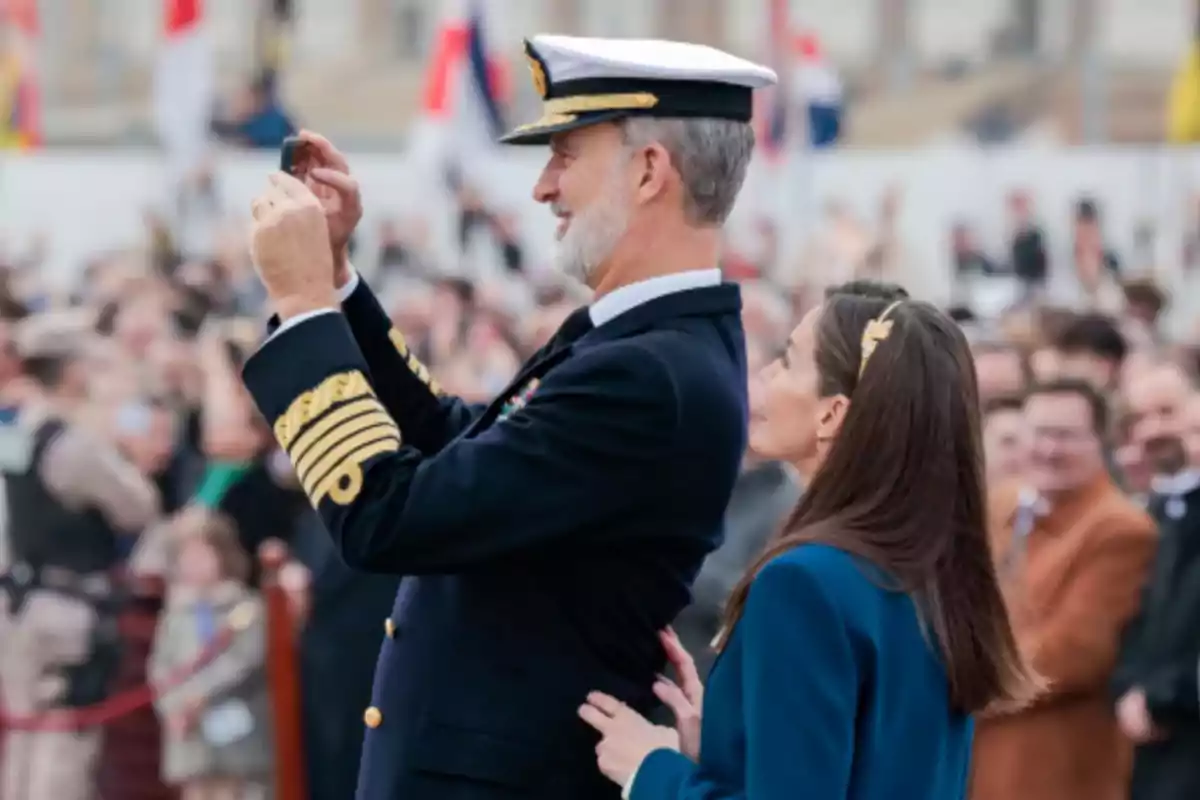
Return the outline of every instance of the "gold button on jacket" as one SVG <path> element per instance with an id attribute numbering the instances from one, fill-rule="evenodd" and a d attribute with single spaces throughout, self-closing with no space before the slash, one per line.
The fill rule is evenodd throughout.
<path id="1" fill-rule="evenodd" d="M 382 712 L 377 708 L 373 706 L 366 709 L 364 713 L 364 722 L 368 727 L 373 729 L 378 727 L 382 722 Z"/>
<path id="2" fill-rule="evenodd" d="M 391 618 L 387 618 L 384 624 L 386 636 L 389 638 L 394 638 L 396 628 L 395 624 Z"/>

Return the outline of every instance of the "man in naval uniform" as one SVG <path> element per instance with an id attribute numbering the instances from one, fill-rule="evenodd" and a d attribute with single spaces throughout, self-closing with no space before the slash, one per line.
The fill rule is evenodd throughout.
<path id="1" fill-rule="evenodd" d="M 110 574 L 118 559 L 118 536 L 138 534 L 159 515 L 159 495 L 153 484 L 118 454 L 113 445 L 89 435 L 72 418 L 69 375 L 74 358 L 71 343 L 53 338 L 28 345 L 22 364 L 30 384 L 16 423 L 0 430 L 0 462 L 6 505 L 4 524 L 5 562 L 0 564 L 0 709 L 21 719 L 91 705 L 103 700 L 119 662 L 114 585 Z M 94 796 L 96 760 L 101 746 L 101 728 L 79 730 L 8 731 L 3 746 L 0 797 L 18 800 L 85 800 Z"/>
<path id="2" fill-rule="evenodd" d="M 595 735 L 576 715 L 591 689 L 603 690 L 644 713 L 657 704 L 651 688 L 666 659 L 656 634 L 685 606 L 699 565 L 722 538 L 722 520 L 747 439 L 746 365 L 738 288 L 723 282 L 717 266 L 722 228 L 741 186 L 753 147 L 751 90 L 775 83 L 772 71 L 710 48 L 677 43 L 538 36 L 525 45 L 535 85 L 544 100 L 543 117 L 508 134 L 507 143 L 549 145 L 549 158 L 533 192 L 558 217 L 559 266 L 595 290 L 595 302 L 576 311 L 490 405 L 471 406 L 441 392 L 346 260 L 346 244 L 359 216 L 358 192 L 342 158 L 325 140 L 309 135 L 310 163 L 295 176 L 276 173 L 254 205 L 254 259 L 278 317 L 271 337 L 247 363 L 243 376 L 348 566 L 403 576 L 378 662 L 357 791 L 360 800 L 475 800 L 513 798 L 590 800 L 620 796 L 595 768 Z"/>

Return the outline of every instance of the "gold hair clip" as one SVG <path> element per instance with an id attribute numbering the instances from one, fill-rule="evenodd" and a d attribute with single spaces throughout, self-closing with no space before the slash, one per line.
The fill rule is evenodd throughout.
<path id="1" fill-rule="evenodd" d="M 900 305 L 901 301 L 897 300 L 892 303 L 877 317 L 869 321 L 864 330 L 861 341 L 861 357 L 859 377 L 864 373 L 868 360 L 875 350 L 878 344 L 888 338 L 891 332 L 893 323 L 888 317 L 893 310 Z"/>

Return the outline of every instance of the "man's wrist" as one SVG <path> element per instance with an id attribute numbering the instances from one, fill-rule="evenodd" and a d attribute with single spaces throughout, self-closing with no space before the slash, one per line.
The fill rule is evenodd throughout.
<path id="1" fill-rule="evenodd" d="M 339 304 L 344 303 L 352 296 L 357 289 L 360 281 L 359 275 L 351 263 L 346 261 L 346 272 L 345 276 L 335 276 L 336 295 Z"/>
<path id="2" fill-rule="evenodd" d="M 335 253 L 335 259 L 334 284 L 336 289 L 341 290 L 345 288 L 352 280 L 355 273 L 349 257 L 348 246 L 343 246 L 339 251 Z"/>

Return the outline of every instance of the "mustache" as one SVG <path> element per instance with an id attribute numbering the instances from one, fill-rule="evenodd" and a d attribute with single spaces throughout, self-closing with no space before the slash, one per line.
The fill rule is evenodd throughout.
<path id="1" fill-rule="evenodd" d="M 1183 449 L 1183 444 L 1182 437 L 1175 435 L 1160 435 L 1151 437 L 1146 440 L 1146 446 L 1158 449 Z"/>
<path id="2" fill-rule="evenodd" d="M 569 214 L 568 209 L 563 205 L 557 202 L 552 202 L 549 207 L 553 214 L 557 216 L 565 216 Z"/>
<path id="3" fill-rule="evenodd" d="M 1150 438 L 1146 442 L 1147 455 L 1162 471 L 1174 472 L 1185 467 L 1187 460 L 1187 454 L 1182 438 L 1175 435 L 1164 435 Z"/>

